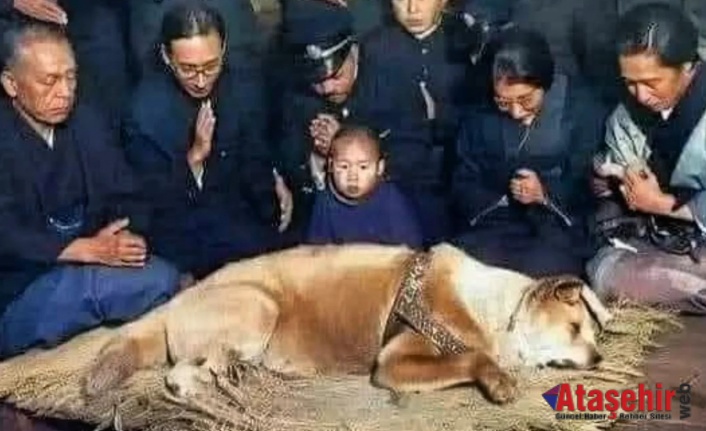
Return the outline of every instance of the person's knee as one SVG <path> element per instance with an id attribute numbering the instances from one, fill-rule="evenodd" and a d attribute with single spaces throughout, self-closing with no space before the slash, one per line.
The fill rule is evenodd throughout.
<path id="1" fill-rule="evenodd" d="M 159 292 L 163 293 L 165 297 L 170 297 L 178 291 L 179 281 L 179 272 L 177 268 L 162 258 L 152 256 L 143 269 L 143 277 L 144 288 L 154 292 Z"/>
<path id="2" fill-rule="evenodd" d="M 167 301 L 179 291 L 179 273 L 177 269 L 166 261 L 160 258 L 152 257 L 143 268 L 136 269 L 114 268 L 100 268 L 95 289 L 96 301 L 105 321 L 121 322 L 131 320 Z"/>

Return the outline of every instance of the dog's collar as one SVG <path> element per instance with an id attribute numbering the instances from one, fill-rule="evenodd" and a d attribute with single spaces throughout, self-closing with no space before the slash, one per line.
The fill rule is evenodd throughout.
<path id="1" fill-rule="evenodd" d="M 402 323 L 407 325 L 430 341 L 444 354 L 459 354 L 468 351 L 466 344 L 453 334 L 443 325 L 434 319 L 421 295 L 425 285 L 425 277 L 431 263 L 431 254 L 426 252 L 416 252 L 407 260 L 405 274 L 399 288 L 385 326 L 383 341 L 387 340 L 392 336 L 397 324 Z"/>
<path id="2" fill-rule="evenodd" d="M 508 324 L 506 330 L 508 332 L 513 332 L 517 324 L 518 317 L 522 309 L 523 305 L 531 292 L 535 291 L 535 286 L 531 285 L 523 290 L 522 294 L 518 303 L 510 316 Z"/>

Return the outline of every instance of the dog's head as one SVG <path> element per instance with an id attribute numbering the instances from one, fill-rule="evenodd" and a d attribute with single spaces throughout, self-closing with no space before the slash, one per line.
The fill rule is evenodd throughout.
<path id="1" fill-rule="evenodd" d="M 530 365 L 578 368 L 592 368 L 602 360 L 596 345 L 596 328 L 601 329 L 611 317 L 608 311 L 584 282 L 575 277 L 563 276 L 538 279 L 535 284 L 529 288 L 523 301 L 519 305 L 522 309 L 522 317 L 515 322 L 511 322 L 521 339 L 521 350 L 524 362 Z"/>

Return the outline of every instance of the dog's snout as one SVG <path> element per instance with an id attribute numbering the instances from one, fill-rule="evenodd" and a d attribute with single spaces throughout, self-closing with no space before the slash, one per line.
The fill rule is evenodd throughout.
<path id="1" fill-rule="evenodd" d="M 596 351 L 594 351 L 591 356 L 590 360 L 590 364 L 594 366 L 596 366 L 600 364 L 603 360 L 604 359 L 602 355 Z"/>
<path id="2" fill-rule="evenodd" d="M 568 359 L 559 359 L 557 360 L 553 360 L 548 363 L 548 366 L 560 369 L 575 368 L 579 368 L 574 360 Z"/>

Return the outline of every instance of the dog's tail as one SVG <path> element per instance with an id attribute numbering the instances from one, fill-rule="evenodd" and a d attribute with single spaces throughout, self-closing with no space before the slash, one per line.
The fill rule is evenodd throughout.
<path id="1" fill-rule="evenodd" d="M 98 356 L 85 377 L 84 386 L 85 394 L 90 397 L 96 396 L 115 388 L 128 379 L 140 369 L 167 363 L 168 357 L 168 349 L 166 328 L 163 322 L 150 319 L 143 322 L 139 321 L 127 326 L 121 333 L 107 342 L 100 351 Z"/>

